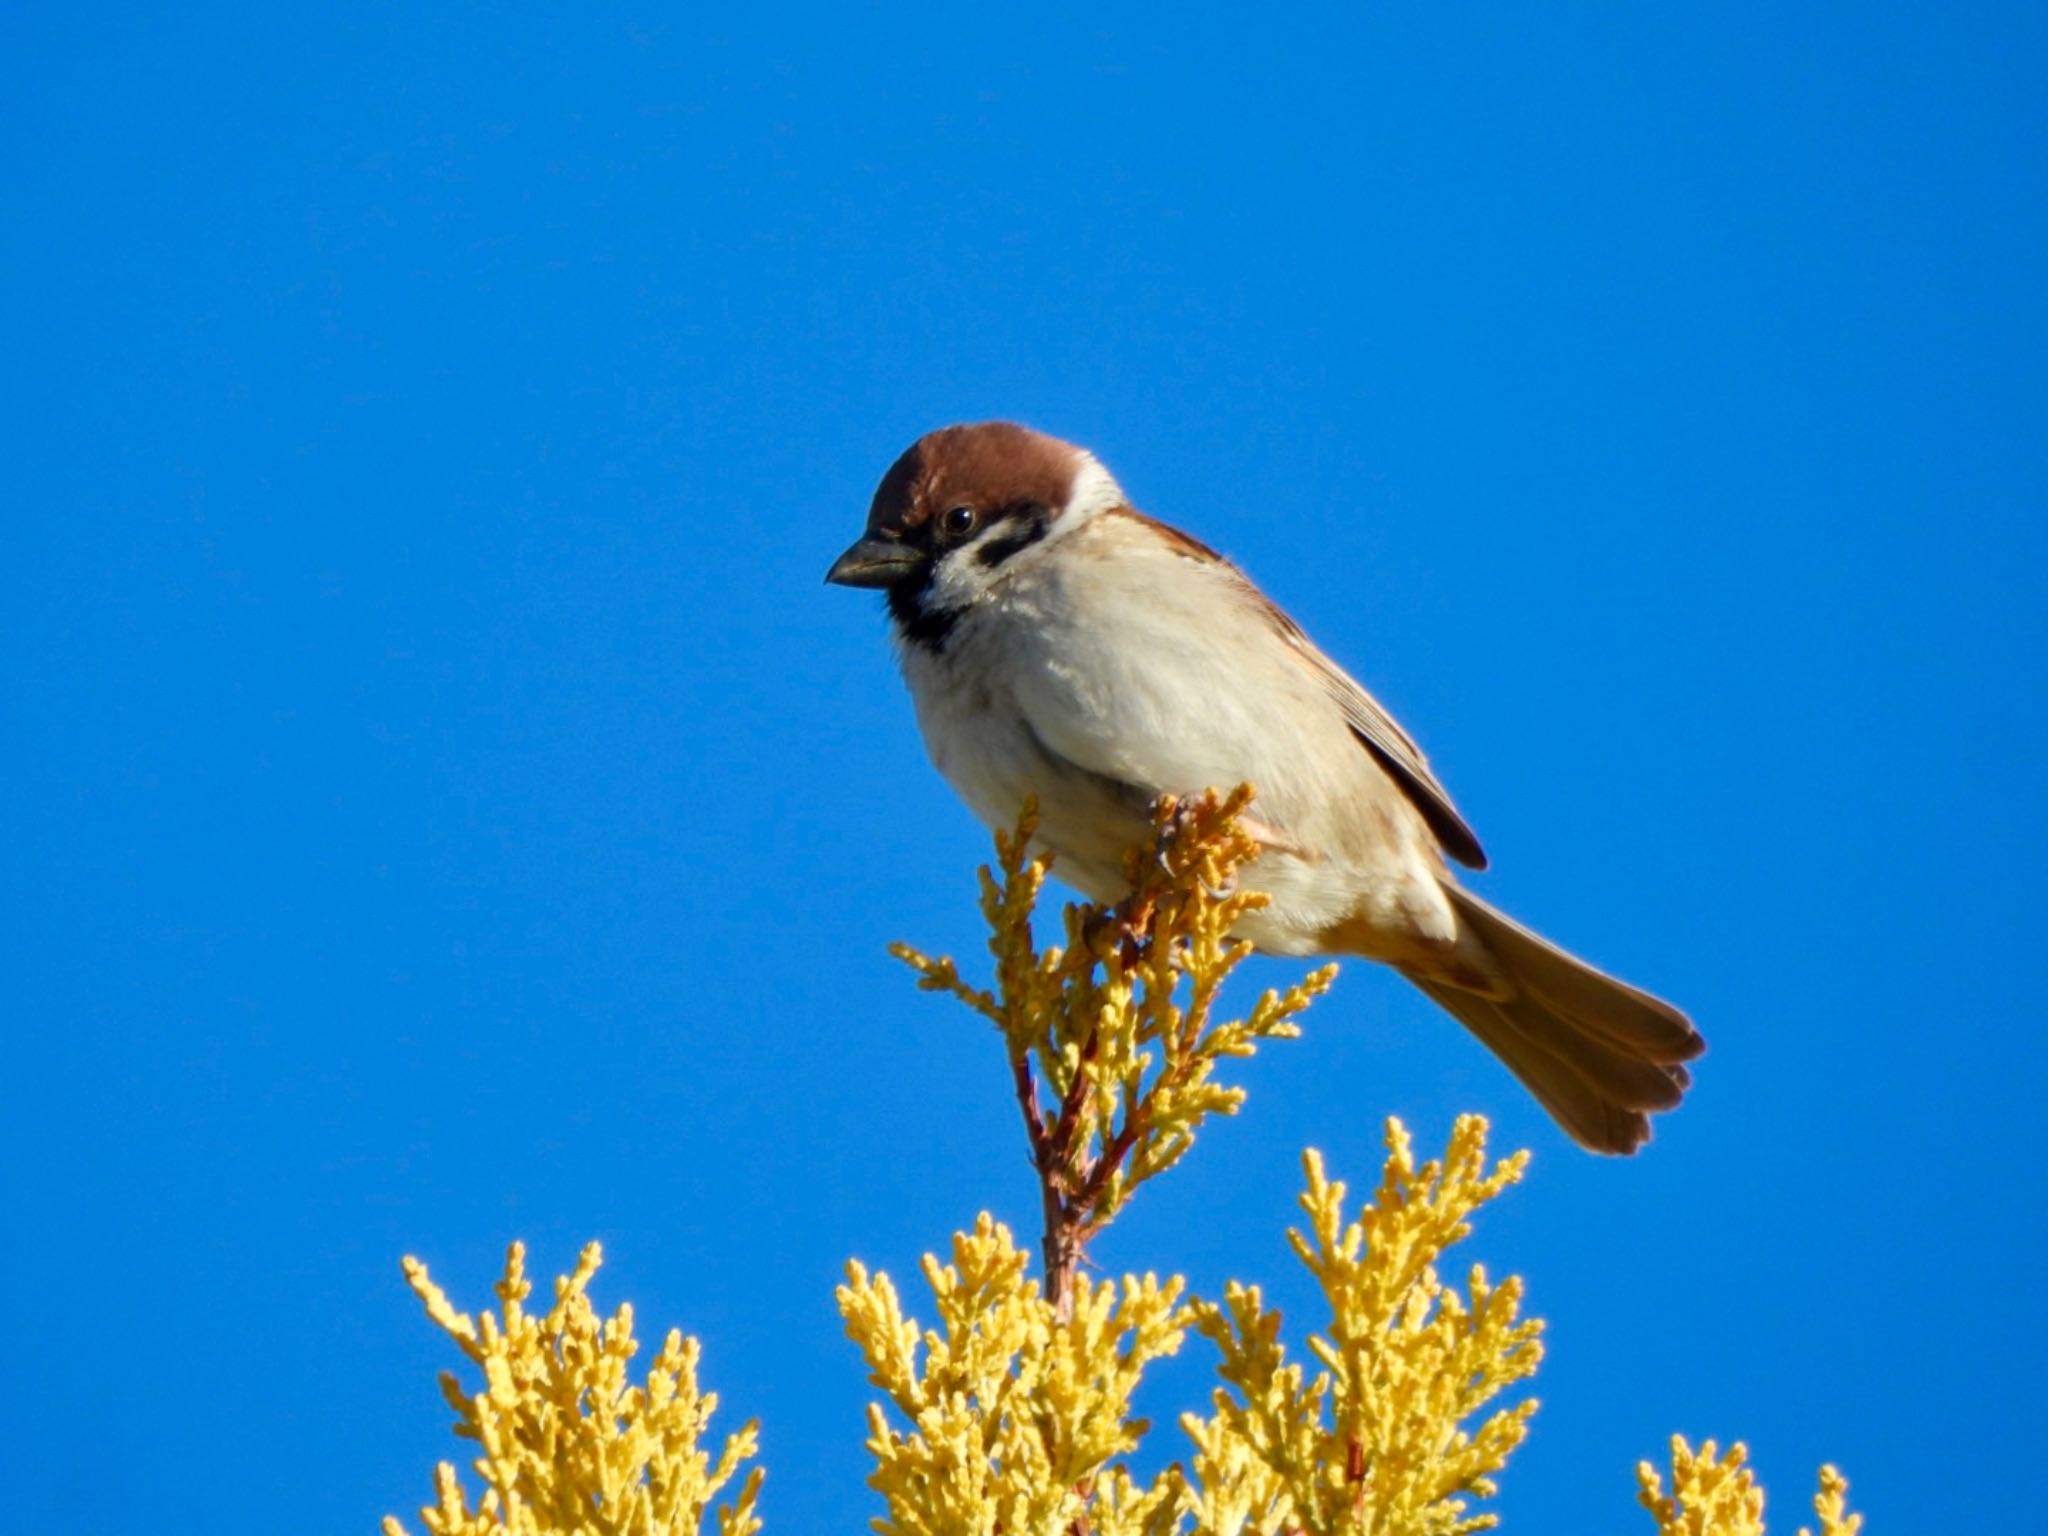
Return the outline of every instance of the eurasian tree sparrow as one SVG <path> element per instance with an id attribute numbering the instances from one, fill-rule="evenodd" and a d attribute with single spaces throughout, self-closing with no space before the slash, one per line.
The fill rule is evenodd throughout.
<path id="1" fill-rule="evenodd" d="M 1631 1153 L 1649 1137 L 1648 1115 L 1677 1105 L 1703 1041 L 1680 1011 L 1565 954 L 1458 885 L 1445 859 L 1483 869 L 1486 856 L 1411 737 L 1236 568 L 1198 541 L 1139 512 L 1089 452 L 1021 426 L 992 422 L 931 432 L 906 451 L 879 482 L 864 535 L 831 566 L 828 582 L 883 589 L 924 741 L 937 768 L 985 824 L 1009 825 L 1027 795 L 1037 798 L 1040 841 L 1057 855 L 1056 872 L 1096 901 L 1124 896 L 1123 856 L 1145 838 L 1155 797 L 1252 782 L 1261 854 L 1243 878 L 1272 899 L 1240 929 L 1260 950 L 1281 955 L 1358 955 L 1391 965 L 1480 1037 L 1580 1144 L 1600 1152 Z"/>

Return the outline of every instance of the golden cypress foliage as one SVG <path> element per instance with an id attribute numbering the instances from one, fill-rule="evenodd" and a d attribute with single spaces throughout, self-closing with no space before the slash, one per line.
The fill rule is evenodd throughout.
<path id="1" fill-rule="evenodd" d="M 1002 1035 L 1045 1211 L 1044 1259 L 1050 1299 L 1059 1306 L 1085 1243 L 1116 1216 L 1137 1186 L 1174 1166 L 1186 1153 L 1205 1118 L 1236 1113 L 1245 1092 L 1214 1077 L 1223 1062 L 1254 1054 L 1261 1040 L 1297 1037 L 1295 1018 L 1331 985 L 1337 967 L 1324 966 L 1284 992 L 1267 991 L 1242 1018 L 1217 1018 L 1218 991 L 1252 947 L 1229 936 L 1242 915 L 1266 904 L 1264 895 L 1238 887 L 1237 873 L 1259 850 L 1239 821 L 1252 793 L 1244 786 L 1232 794 L 1158 803 L 1152 845 L 1134 854 L 1126 867 L 1133 894 L 1112 908 L 1070 903 L 1063 911 L 1064 944 L 1038 948 L 1031 923 L 1052 859 L 1028 855 L 1036 814 L 1028 804 L 1014 832 L 996 834 L 997 864 L 980 870 L 981 902 L 997 977 L 993 993 L 968 985 L 949 956 L 933 959 L 902 943 L 891 950 L 919 973 L 921 987 L 950 994 L 993 1023 Z"/>
<path id="2" fill-rule="evenodd" d="M 1833 1465 L 1822 1465 L 1819 1476 L 1819 1489 L 1813 1502 L 1819 1525 L 1819 1536 L 1858 1536 L 1863 1524 L 1862 1516 L 1851 1514 L 1847 1507 L 1848 1480 Z M 1803 1526 L 1799 1536 L 1813 1536 Z"/>
<path id="3" fill-rule="evenodd" d="M 405 1276 L 430 1316 L 482 1373 L 484 1389 L 471 1395 L 451 1372 L 440 1376 L 443 1395 L 457 1415 L 454 1433 L 481 1448 L 473 1467 L 485 1490 L 473 1506 L 454 1465 L 441 1461 L 435 1471 L 435 1503 L 420 1510 L 430 1536 L 696 1536 L 712 1501 L 756 1453 L 757 1425 L 750 1423 L 726 1438 L 716 1462 L 698 1446 L 718 1401 L 697 1385 L 698 1342 L 671 1330 L 648 1369 L 644 1386 L 630 1381 L 629 1365 L 638 1350 L 630 1304 L 602 1320 L 587 1294 L 602 1260 L 599 1244 L 586 1245 L 573 1274 L 556 1279 L 553 1307 L 538 1316 L 523 1306 L 533 1287 L 524 1274 L 524 1245 L 513 1243 L 496 1293 L 502 1310 L 475 1317 L 458 1312 L 418 1259 L 404 1260 Z M 758 1465 L 745 1476 L 733 1501 L 716 1511 L 717 1536 L 752 1536 L 761 1526 L 754 1512 L 763 1473 Z M 406 1536 L 402 1523 L 387 1516 L 384 1536 Z"/>
<path id="4" fill-rule="evenodd" d="M 1658 1536 L 1765 1536 L 1764 1493 L 1747 1464 L 1747 1447 L 1736 1442 L 1723 1454 L 1713 1440 L 1706 1440 L 1695 1453 L 1681 1435 L 1671 1441 L 1671 1486 L 1667 1495 L 1660 1472 L 1649 1462 L 1638 1464 L 1639 1500 L 1658 1522 Z M 1834 1466 L 1822 1466 L 1814 1506 L 1821 1536 L 1859 1536 L 1863 1517 L 1847 1512 L 1847 1481 Z M 1801 1527 L 1800 1536 L 1814 1536 L 1808 1528 Z"/>
<path id="5" fill-rule="evenodd" d="M 888 1516 L 874 1523 L 883 1536 L 961 1536 L 1082 1529 L 1101 1476 L 1112 1460 L 1135 1450 L 1148 1425 L 1130 1416 L 1130 1399 L 1148 1363 L 1179 1348 L 1186 1324 L 1181 1281 L 1126 1277 L 1120 1286 L 1079 1277 L 1064 1316 L 1043 1297 L 1009 1231 L 984 1213 L 972 1233 L 956 1234 L 951 1264 L 927 1255 L 923 1268 L 939 1322 L 927 1331 L 904 1317 L 894 1283 L 853 1263 L 837 1297 L 847 1326 L 888 1403 L 870 1405 L 868 1445 L 877 1462 L 871 1484 L 885 1499 Z M 1145 1512 L 1164 1506 L 1171 1491 L 1139 1490 L 1120 1469 L 1110 1502 L 1147 1530 Z M 890 1426 L 888 1407 L 910 1424 L 907 1434 Z M 1113 1517 L 1095 1529 L 1119 1528 Z"/>
<path id="6" fill-rule="evenodd" d="M 1082 1251 L 1140 1184 L 1181 1160 L 1209 1115 L 1235 1113 L 1244 1095 L 1217 1072 L 1264 1041 L 1298 1035 L 1296 1020 L 1335 978 L 1329 966 L 1229 1019 L 1216 1006 L 1224 982 L 1250 949 L 1229 934 L 1265 897 L 1240 887 L 1238 873 L 1259 851 L 1242 824 L 1250 789 L 1158 805 L 1152 842 L 1127 867 L 1133 894 L 1111 909 L 1070 904 L 1063 912 L 1064 945 L 1038 948 L 1031 923 L 1051 860 L 1030 857 L 1031 808 L 981 873 L 981 904 L 996 974 L 993 991 L 971 987 L 950 960 L 895 946 L 927 989 L 947 992 L 996 1026 L 1005 1047 L 1045 1211 L 1047 1294 L 1041 1297 L 1007 1231 L 984 1214 L 973 1235 L 955 1237 L 953 1266 L 924 1263 L 942 1325 L 926 1333 L 923 1373 L 893 1284 L 854 1265 L 839 1298 L 848 1329 L 908 1432 L 892 1428 L 883 1404 L 871 1407 L 872 1484 L 888 1505 L 882 1536 L 972 1532 L 1383 1532 L 1390 1536 L 1453 1536 L 1492 1523 L 1462 1514 L 1521 1439 L 1533 1402 L 1498 1411 L 1472 1431 L 1465 1422 L 1536 1367 L 1539 1323 L 1519 1320 L 1520 1282 L 1495 1287 L 1475 1268 L 1462 1291 L 1439 1282 L 1435 1261 L 1470 1230 L 1466 1218 L 1520 1175 L 1523 1157 L 1487 1168 L 1483 1120 L 1460 1120 L 1445 1159 L 1418 1167 L 1405 1129 L 1391 1121 L 1380 1188 L 1354 1221 L 1314 1151 L 1306 1155 L 1308 1232 L 1289 1235 L 1330 1306 L 1329 1328 L 1306 1341 L 1316 1374 L 1291 1362 L 1257 1288 L 1231 1285 L 1223 1302 L 1177 1306 L 1184 1282 L 1125 1277 L 1120 1295 L 1077 1274 Z M 1144 1365 L 1177 1349 L 1190 1324 L 1220 1350 L 1215 1417 L 1184 1416 L 1194 1464 L 1146 1483 L 1121 1462 L 1147 1430 L 1125 1410 Z M 962 1325 L 952 1298 L 974 1293 L 1005 1326 L 1000 1349 Z M 962 1376 L 960 1358 L 975 1359 L 981 1374 Z"/>
<path id="7" fill-rule="evenodd" d="M 995 1536 L 995 1532 L 1218 1536 L 1294 1532 L 1453 1536 L 1493 1524 L 1490 1514 L 1466 1518 L 1464 1498 L 1486 1496 L 1536 1406 L 1527 1400 L 1467 1427 L 1491 1400 L 1535 1371 L 1540 1324 L 1519 1318 L 1519 1283 L 1491 1286 L 1475 1267 L 1462 1290 L 1440 1282 L 1434 1264 L 1468 1229 L 1465 1217 L 1519 1176 L 1519 1157 L 1487 1168 L 1482 1120 L 1465 1117 L 1445 1159 L 1417 1167 L 1405 1129 L 1391 1121 L 1380 1187 L 1354 1221 L 1343 1216 L 1344 1186 L 1328 1181 L 1316 1153 L 1306 1155 L 1308 1231 L 1290 1234 L 1296 1252 L 1320 1285 L 1331 1316 L 1306 1342 L 1316 1373 L 1288 1361 L 1277 1314 L 1263 1307 L 1257 1288 L 1232 1285 L 1224 1304 L 1182 1303 L 1183 1280 L 1126 1276 L 1119 1285 L 1076 1276 L 1072 1309 L 1064 1316 L 1042 1296 L 1009 1232 L 984 1213 L 973 1233 L 955 1236 L 952 1263 L 924 1260 L 939 1325 L 925 1331 L 905 1316 L 892 1281 L 853 1264 L 838 1297 L 846 1324 L 887 1401 L 870 1406 L 870 1448 L 888 1514 L 874 1524 L 882 1536 Z M 1125 1461 L 1151 1428 L 1128 1408 L 1146 1365 L 1177 1350 L 1190 1326 L 1218 1347 L 1220 1380 L 1213 1417 L 1183 1416 L 1194 1457 L 1192 1474 L 1176 1465 L 1146 1482 Z"/>
<path id="8" fill-rule="evenodd" d="M 1229 934 L 1263 898 L 1237 881 L 1258 848 L 1240 823 L 1250 790 L 1159 805 L 1151 844 L 1130 863 L 1132 896 L 1112 907 L 1068 905 L 1060 945 L 1039 946 L 1032 925 L 1051 861 L 1032 855 L 1029 807 L 980 879 L 995 978 L 987 991 L 964 981 L 953 961 L 894 946 L 927 989 L 952 995 L 998 1031 L 1043 1207 L 1040 1277 L 1010 1231 L 987 1214 L 922 1265 L 932 1324 L 910 1318 L 892 1278 L 850 1262 L 837 1304 L 880 1396 L 867 1410 L 880 1536 L 1464 1536 L 1497 1523 L 1480 1502 L 1524 1438 L 1536 1401 L 1514 1395 L 1541 1363 L 1540 1321 L 1523 1316 L 1520 1278 L 1493 1282 L 1478 1265 L 1448 1279 L 1441 1267 L 1478 1210 L 1522 1177 L 1527 1154 L 1491 1160 L 1482 1118 L 1460 1118 L 1441 1157 L 1419 1162 L 1406 1128 L 1390 1119 L 1378 1185 L 1354 1208 L 1313 1149 L 1304 1155 L 1303 1223 L 1288 1240 L 1323 1296 L 1320 1323 L 1291 1346 L 1259 1287 L 1231 1282 L 1220 1302 L 1192 1297 L 1180 1275 L 1094 1279 L 1082 1268 L 1086 1249 L 1142 1185 L 1182 1161 L 1208 1117 L 1236 1113 L 1245 1095 L 1223 1075 L 1264 1041 L 1296 1036 L 1299 1018 L 1334 978 L 1328 967 L 1230 1017 L 1217 1004 L 1223 984 L 1249 950 Z M 720 1536 L 758 1532 L 754 1424 L 726 1437 L 715 1457 L 702 1445 L 716 1400 L 697 1386 L 698 1343 L 672 1331 L 637 1386 L 630 1307 L 602 1320 L 586 1294 L 600 1257 L 593 1243 L 543 1314 L 527 1313 L 522 1248 L 513 1245 L 494 1314 L 461 1315 L 414 1259 L 404 1269 L 429 1313 L 484 1376 L 478 1393 L 441 1378 L 484 1490 L 473 1505 L 453 1465 L 436 1467 L 436 1503 L 421 1511 L 429 1536 L 698 1536 L 709 1518 Z M 1763 1499 L 1741 1446 L 1691 1448 L 1674 1439 L 1669 1479 L 1643 1463 L 1639 1497 L 1663 1536 L 1763 1536 Z M 1131 1407 L 1148 1368 L 1192 1340 L 1216 1351 L 1210 1411 L 1179 1414 L 1171 1448 Z M 1815 1503 L 1819 1536 L 1860 1536 L 1840 1474 L 1826 1466 Z"/>
<path id="9" fill-rule="evenodd" d="M 1380 1187 L 1354 1221 L 1344 1216 L 1345 1186 L 1327 1179 L 1319 1153 L 1305 1154 L 1307 1189 L 1300 1199 L 1310 1229 L 1288 1234 L 1294 1251 L 1318 1281 L 1331 1312 L 1328 1326 L 1307 1341 L 1316 1374 L 1287 1359 L 1276 1314 L 1264 1306 L 1258 1288 L 1231 1284 L 1222 1304 L 1196 1303 L 1196 1326 L 1221 1352 L 1215 1418 L 1183 1421 L 1205 1455 L 1216 1458 L 1234 1438 L 1251 1453 L 1221 1464 L 1262 1466 L 1271 1512 L 1249 1528 L 1388 1533 L 1392 1536 L 1457 1536 L 1495 1524 L 1492 1514 L 1466 1517 L 1467 1500 L 1495 1493 L 1492 1477 L 1521 1443 L 1537 1403 L 1530 1398 L 1471 1423 L 1494 1398 L 1533 1375 L 1541 1358 L 1540 1322 L 1520 1318 L 1521 1281 L 1493 1285 L 1476 1265 L 1461 1288 L 1443 1284 L 1435 1268 L 1444 1251 L 1470 1232 L 1468 1215 L 1520 1177 L 1526 1153 L 1487 1167 L 1484 1120 L 1471 1115 L 1458 1120 L 1445 1158 L 1417 1167 L 1406 1128 L 1390 1119 Z M 1238 1529 L 1212 1510 L 1197 1523 L 1201 1530 Z"/>

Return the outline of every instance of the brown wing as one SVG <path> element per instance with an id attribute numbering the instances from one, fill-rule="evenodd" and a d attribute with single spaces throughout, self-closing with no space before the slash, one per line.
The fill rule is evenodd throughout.
<path id="1" fill-rule="evenodd" d="M 1359 741 L 1404 790 L 1447 853 L 1470 868 L 1487 867 L 1487 852 L 1450 799 L 1450 791 L 1439 783 L 1414 740 L 1347 671 L 1330 661 L 1285 613 L 1273 608 L 1281 632 L 1327 687 Z"/>
<path id="2" fill-rule="evenodd" d="M 1295 623 L 1267 601 L 1277 627 L 1340 705 L 1354 735 L 1403 789 L 1450 857 L 1471 868 L 1485 869 L 1488 861 L 1479 840 L 1455 807 L 1447 791 L 1435 777 L 1418 745 L 1365 689 L 1326 656 L 1307 637 Z"/>
<path id="3" fill-rule="evenodd" d="M 1487 868 L 1487 858 L 1478 840 L 1432 772 L 1420 748 L 1369 693 L 1315 646 L 1303 631 L 1224 556 L 1182 531 L 1127 507 L 1116 510 L 1147 525 L 1187 559 L 1216 563 L 1237 579 L 1306 666 L 1312 670 L 1340 706 L 1353 733 L 1410 798 L 1445 851 L 1453 859 L 1475 869 Z"/>

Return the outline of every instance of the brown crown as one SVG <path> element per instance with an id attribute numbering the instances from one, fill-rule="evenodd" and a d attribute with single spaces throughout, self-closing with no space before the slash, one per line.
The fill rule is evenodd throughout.
<path id="1" fill-rule="evenodd" d="M 1056 509 L 1068 504 L 1083 457 L 1081 450 L 1054 437 L 1005 421 L 950 426 L 922 436 L 887 471 L 876 490 L 867 524 L 869 532 L 909 533 L 950 507 L 963 504 L 985 511 L 1028 502 Z"/>

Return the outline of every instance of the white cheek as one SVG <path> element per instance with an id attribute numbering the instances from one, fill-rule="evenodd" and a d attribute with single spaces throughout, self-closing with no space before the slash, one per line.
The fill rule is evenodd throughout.
<path id="1" fill-rule="evenodd" d="M 1042 538 L 991 569 L 975 553 L 981 539 L 948 552 L 940 558 L 926 598 L 930 607 L 949 611 L 963 609 L 981 601 L 995 584 L 1037 566 L 1061 540 L 1085 526 L 1099 514 L 1127 504 L 1125 493 L 1108 471 L 1091 456 L 1085 456 L 1076 471 L 1070 497 L 1051 522 Z M 1003 536 L 1000 527 L 982 535 L 983 539 Z"/>
<path id="2" fill-rule="evenodd" d="M 991 573 L 975 556 L 972 545 L 949 552 L 937 562 L 927 596 L 927 607 L 945 611 L 962 609 L 978 601 L 988 588 Z"/>

